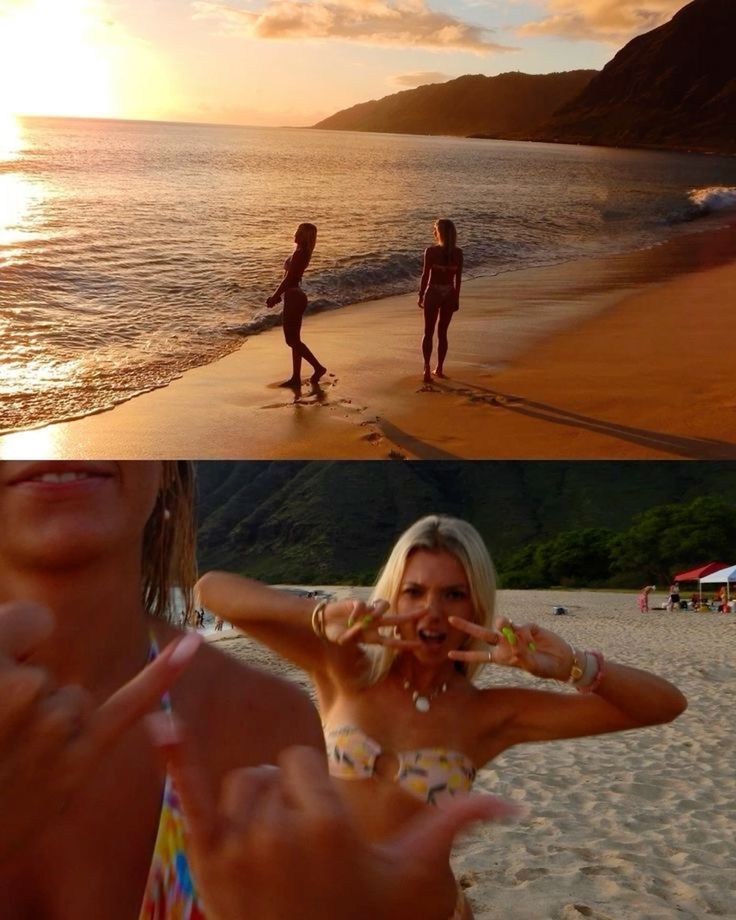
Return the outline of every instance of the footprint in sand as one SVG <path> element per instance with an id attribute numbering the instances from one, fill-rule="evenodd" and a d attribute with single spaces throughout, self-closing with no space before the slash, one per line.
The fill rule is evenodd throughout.
<path id="1" fill-rule="evenodd" d="M 370 443 L 380 442 L 383 438 L 380 432 L 374 431 L 363 435 L 361 439 Z"/>

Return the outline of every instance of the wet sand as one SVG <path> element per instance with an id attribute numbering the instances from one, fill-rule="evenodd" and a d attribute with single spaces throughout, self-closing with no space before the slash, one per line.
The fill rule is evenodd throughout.
<path id="1" fill-rule="evenodd" d="M 684 458 L 707 459 L 736 457 L 736 400 L 730 330 L 736 298 L 736 227 L 716 226 L 643 251 L 474 279 L 464 284 L 461 309 L 451 325 L 447 379 L 421 384 L 421 315 L 414 295 L 403 295 L 306 316 L 303 338 L 330 370 L 318 388 L 306 384 L 298 394 L 276 385 L 290 373 L 289 355 L 278 328 L 251 338 L 237 351 L 212 364 L 189 371 L 173 383 L 100 414 L 0 438 L 0 457 L 347 458 Z"/>
<path id="2" fill-rule="evenodd" d="M 519 622 L 535 620 L 583 648 L 600 649 L 609 658 L 651 670 L 673 681 L 688 697 L 689 709 L 672 724 L 593 738 L 521 746 L 504 753 L 479 773 L 476 789 L 496 793 L 525 804 L 529 815 L 515 825 L 481 827 L 457 845 L 453 864 L 479 920 L 665 920 L 736 916 L 736 875 L 733 871 L 733 828 L 736 817 L 735 751 L 732 706 L 736 684 L 736 616 L 732 614 L 652 611 L 645 616 L 638 612 L 635 592 L 500 591 L 499 611 Z M 218 641 L 218 647 L 249 663 L 268 668 L 308 686 L 304 675 L 245 638 Z M 540 683 L 518 672 L 495 667 L 483 671 L 478 683 L 503 684 Z M 566 606 L 567 615 L 553 615 L 553 606 Z M 665 600 L 662 594 L 653 596 L 653 605 Z"/>

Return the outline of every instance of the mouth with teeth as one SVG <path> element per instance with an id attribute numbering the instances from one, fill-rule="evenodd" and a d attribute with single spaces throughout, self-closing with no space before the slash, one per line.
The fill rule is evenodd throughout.
<path id="1" fill-rule="evenodd" d="M 437 629 L 419 628 L 417 631 L 418 638 L 425 644 L 429 646 L 438 646 L 443 644 L 448 635 L 446 631 Z"/>
<path id="2" fill-rule="evenodd" d="M 88 479 L 97 478 L 98 474 L 94 474 L 82 471 L 69 471 L 56 473 L 50 472 L 31 477 L 26 481 L 30 482 L 53 483 L 66 483 Z"/>

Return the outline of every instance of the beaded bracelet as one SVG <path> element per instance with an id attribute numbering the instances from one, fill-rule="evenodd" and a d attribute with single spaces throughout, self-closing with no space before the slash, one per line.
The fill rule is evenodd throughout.
<path id="1" fill-rule="evenodd" d="M 598 667 L 597 672 L 591 682 L 584 686 L 576 686 L 578 692 L 587 694 L 595 692 L 598 688 L 605 674 L 605 667 L 604 658 L 601 652 L 597 651 L 588 651 L 585 656 L 591 656 L 596 660 Z"/>

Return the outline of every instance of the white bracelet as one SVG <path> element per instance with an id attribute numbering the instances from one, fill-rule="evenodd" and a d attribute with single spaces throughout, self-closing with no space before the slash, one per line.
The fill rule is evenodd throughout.
<path id="1" fill-rule="evenodd" d="M 576 688 L 581 689 L 591 685 L 597 677 L 599 669 L 599 664 L 597 658 L 592 654 L 586 651 L 585 654 L 585 663 L 582 676 L 574 683 Z"/>

